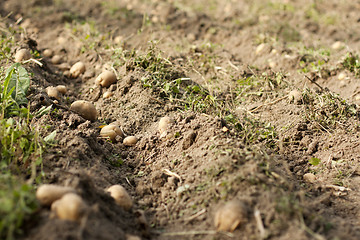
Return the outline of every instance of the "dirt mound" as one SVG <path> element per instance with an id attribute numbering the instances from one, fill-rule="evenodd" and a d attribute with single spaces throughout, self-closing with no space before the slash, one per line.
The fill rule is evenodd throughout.
<path id="1" fill-rule="evenodd" d="M 359 127 L 359 72 L 357 11 L 360 5 L 352 2 L 308 3 L 304 1 L 192 1 L 50 1 L 28 1 L 6 0 L 0 4 L 2 42 L 10 45 L 2 50 L 1 64 L 6 70 L 18 49 L 25 48 L 31 51 L 33 59 L 23 64 L 31 75 L 29 94 L 31 117 L 30 125 L 42 136 L 54 136 L 54 140 L 43 154 L 37 172 L 43 182 L 73 187 L 89 207 L 79 223 L 56 219 L 48 207 L 40 207 L 23 223 L 21 239 L 306 239 L 358 239 L 360 235 L 358 206 L 359 186 L 359 138 L 357 134 Z M 231 200 L 239 200 L 244 206 L 244 221 L 231 232 L 217 231 L 214 220 L 216 211 Z M 105 189 L 115 183 L 124 186 L 134 201 L 132 209 L 127 211 L 118 206 Z M 95 105 L 99 117 L 94 121 L 86 120 L 69 106 L 76 100 L 85 100 Z M 118 80 L 108 88 L 97 85 L 94 79 L 105 70 L 114 72 Z M 124 134 L 111 141 L 100 134 L 101 129 L 108 124 L 116 124 Z M 86 70 L 74 79 L 70 68 L 80 60 L 85 66 Z M 68 89 L 57 97 L 49 96 L 47 88 L 63 85 Z M 135 136 L 138 142 L 131 146 L 122 143 L 125 136 Z M 159 122 L 164 115 L 170 118 L 167 127 L 159 130 Z M 25 180 L 31 177 L 23 170 Z"/>

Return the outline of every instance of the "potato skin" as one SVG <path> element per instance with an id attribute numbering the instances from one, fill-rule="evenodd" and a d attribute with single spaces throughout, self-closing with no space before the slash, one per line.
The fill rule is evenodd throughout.
<path id="1" fill-rule="evenodd" d="M 103 137 L 109 137 L 111 141 L 115 141 L 116 140 L 116 136 L 118 136 L 118 135 L 122 137 L 124 136 L 122 131 L 118 126 L 110 124 L 110 125 L 105 126 L 101 129 L 100 134 Z"/>
<path id="2" fill-rule="evenodd" d="M 97 85 L 101 85 L 103 87 L 109 87 L 109 86 L 117 81 L 116 76 L 112 71 L 105 70 L 96 78 L 95 83 Z"/>
<path id="3" fill-rule="evenodd" d="M 130 136 L 126 137 L 123 141 L 123 144 L 126 146 L 132 146 L 136 145 L 136 144 L 138 140 L 135 136 Z"/>
<path id="4" fill-rule="evenodd" d="M 246 205 L 242 202 L 238 200 L 233 200 L 228 202 L 217 210 L 215 214 L 214 221 L 215 226 L 218 232 L 219 231 L 223 231 L 232 232 L 241 224 L 245 223 L 247 220 L 247 212 Z"/>
<path id="5" fill-rule="evenodd" d="M 82 62 L 78 62 L 74 64 L 70 69 L 70 75 L 72 78 L 76 78 L 81 75 L 81 74 L 85 72 L 86 68 L 85 69 L 85 64 Z"/>
<path id="6" fill-rule="evenodd" d="M 167 116 L 163 117 L 162 117 L 159 122 L 158 129 L 160 133 L 161 134 L 166 131 L 169 127 L 170 125 L 174 123 L 174 120 L 171 118 Z"/>
<path id="7" fill-rule="evenodd" d="M 71 188 L 72 187 L 67 187 L 51 184 L 43 184 L 38 188 L 36 193 L 36 197 L 41 204 L 42 205 L 49 206 L 55 201 L 59 199 L 64 195 L 68 193 L 75 192 L 75 189 Z"/>
<path id="8" fill-rule="evenodd" d="M 133 203 L 129 194 L 128 193 L 125 188 L 120 185 L 114 185 L 110 187 L 107 190 L 114 199 L 117 205 L 118 205 L 126 210 L 130 210 L 133 204 Z"/>
<path id="9" fill-rule="evenodd" d="M 87 120 L 94 121 L 97 119 L 97 111 L 94 105 L 90 102 L 83 100 L 77 100 L 71 104 L 70 110 L 77 112 L 78 114 Z"/>
<path id="10" fill-rule="evenodd" d="M 59 219 L 66 220 L 75 221 L 79 221 L 81 218 L 86 208 L 86 205 L 83 200 L 80 196 L 74 193 L 70 193 L 66 194 L 60 199 L 56 201 L 52 204 L 51 209 Z"/>
<path id="11" fill-rule="evenodd" d="M 25 49 L 21 49 L 17 51 L 14 58 L 15 58 L 15 62 L 21 62 L 27 60 L 31 58 L 31 52 L 30 54 L 29 50 Z"/>

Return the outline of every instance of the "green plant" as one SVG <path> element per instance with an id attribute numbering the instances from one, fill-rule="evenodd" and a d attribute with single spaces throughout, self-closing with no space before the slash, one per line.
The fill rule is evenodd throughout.
<path id="1" fill-rule="evenodd" d="M 356 77 L 359 77 L 360 75 L 360 63 L 359 56 L 354 54 L 350 52 L 348 53 L 347 53 L 345 58 L 342 63 L 342 65 L 345 69 L 349 70 L 349 71 L 354 73 Z"/>

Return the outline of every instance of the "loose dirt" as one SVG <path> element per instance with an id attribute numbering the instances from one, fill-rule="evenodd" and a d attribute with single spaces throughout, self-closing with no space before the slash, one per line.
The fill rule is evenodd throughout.
<path id="1" fill-rule="evenodd" d="M 137 1 L 12 0 L 4 0 L 0 4 L 2 24 L 18 29 L 18 45 L 32 50 L 44 66 L 29 62 L 25 67 L 32 73 L 30 94 L 31 112 L 52 104 L 51 113 L 33 119 L 31 124 L 44 136 L 56 130 L 56 142 L 43 156 L 44 182 L 75 187 L 90 208 L 79 224 L 50 217 L 50 209 L 42 207 L 23 225 L 24 233 L 19 239 L 332 239 L 360 239 L 360 180 L 359 155 L 360 151 L 359 126 L 360 81 L 356 73 L 342 64 L 350 52 L 355 55 L 360 52 L 359 1 L 202 1 Z M 232 199 L 241 200 L 247 208 L 246 220 L 232 233 L 216 232 L 214 218 L 216 210 Z M 125 146 L 120 138 L 113 142 L 99 136 L 101 127 L 114 122 L 118 124 L 126 136 L 136 136 L 139 140 L 134 147 Z M 135 203 L 129 212 L 117 206 L 105 189 L 113 184 L 120 184 L 126 188 Z M 86 100 L 94 103 L 99 114 L 97 121 L 88 121 L 69 109 L 71 103 L 76 100 Z M 96 87 L 95 79 L 105 69 L 115 72 L 119 81 L 107 88 Z M 65 85 L 68 91 L 57 103 L 46 95 L 46 87 Z M 73 80 L 69 74 L 69 68 L 78 61 L 85 62 L 86 72 Z M 170 116 L 175 121 L 165 133 L 159 134 L 158 127 L 160 117 Z M 295 101 L 288 98 L 289 92 L 295 89 L 301 91 L 301 98 Z M 312 181 L 303 179 L 307 172 L 315 175 Z M 52 56 L 43 57 L 46 48 L 53 52 Z M 102 98 L 106 90 L 113 94 L 108 98 Z M 52 60 L 55 55 L 59 56 L 55 65 Z M 343 71 L 346 75 L 342 80 L 338 77 Z"/>

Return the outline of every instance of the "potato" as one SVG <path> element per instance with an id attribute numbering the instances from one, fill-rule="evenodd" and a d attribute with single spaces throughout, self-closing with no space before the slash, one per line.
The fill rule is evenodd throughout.
<path id="1" fill-rule="evenodd" d="M 85 72 L 86 68 L 85 69 L 85 64 L 82 62 L 78 62 L 74 64 L 70 69 L 70 76 L 73 78 L 77 78 L 81 74 Z"/>
<path id="2" fill-rule="evenodd" d="M 90 102 L 83 100 L 78 100 L 74 102 L 73 102 L 70 107 L 70 110 L 77 112 L 78 114 L 87 120 L 93 121 L 97 119 L 97 111 L 94 105 Z"/>
<path id="3" fill-rule="evenodd" d="M 56 64 L 60 64 L 62 61 L 62 57 L 58 55 L 54 55 L 51 59 L 51 63 Z"/>
<path id="4" fill-rule="evenodd" d="M 59 86 L 56 86 L 57 91 L 63 94 L 66 94 L 67 90 L 66 86 L 62 85 L 57 85 Z"/>
<path id="5" fill-rule="evenodd" d="M 107 91 L 103 94 L 103 98 L 109 98 L 114 94 L 111 92 Z"/>
<path id="6" fill-rule="evenodd" d="M 56 87 L 50 86 L 46 88 L 46 91 L 49 97 L 50 97 L 60 100 L 61 96 L 59 91 L 58 91 Z"/>
<path id="7" fill-rule="evenodd" d="M 343 43 L 341 41 L 338 41 L 334 42 L 331 46 L 331 48 L 335 50 L 339 49 L 343 47 Z"/>
<path id="8" fill-rule="evenodd" d="M 170 126 L 170 125 L 174 123 L 174 120 L 171 118 L 167 116 L 164 117 L 160 119 L 158 129 L 160 133 L 161 134 L 167 130 Z"/>
<path id="9" fill-rule="evenodd" d="M 103 87 L 109 87 L 109 86 L 117 81 L 116 76 L 112 71 L 105 70 L 96 78 L 95 83 L 97 85 L 101 85 Z"/>
<path id="10" fill-rule="evenodd" d="M 75 189 L 74 189 L 70 187 L 66 187 L 57 185 L 49 184 L 43 184 L 38 188 L 36 193 L 36 197 L 41 204 L 44 205 L 49 206 L 55 201 L 59 199 L 64 195 L 68 193 L 75 192 Z"/>
<path id="11" fill-rule="evenodd" d="M 83 215 L 86 209 L 86 205 L 82 198 L 78 195 L 74 193 L 67 193 L 60 199 L 56 201 L 52 204 L 51 209 L 59 219 L 66 220 L 75 221 L 79 221 Z"/>
<path id="12" fill-rule="evenodd" d="M 25 49 L 21 49 L 17 51 L 15 55 L 15 62 L 20 62 L 25 61 L 31 58 L 32 56 L 30 52 L 28 51 L 30 50 Z"/>
<path id="13" fill-rule="evenodd" d="M 238 200 L 232 200 L 227 203 L 216 211 L 214 221 L 217 231 L 224 231 L 231 232 L 235 230 L 239 225 L 245 223 L 247 220 L 247 211 L 246 207 L 244 203 Z"/>
<path id="14" fill-rule="evenodd" d="M 305 181 L 309 183 L 315 183 L 316 181 L 316 176 L 312 173 L 307 173 L 303 175 L 304 182 Z"/>
<path id="15" fill-rule="evenodd" d="M 126 137 L 123 141 L 123 144 L 126 146 L 132 146 L 136 145 L 136 144 L 138 140 L 135 136 L 130 136 Z"/>
<path id="16" fill-rule="evenodd" d="M 51 57 L 53 55 L 53 51 L 49 49 L 45 49 L 42 54 L 44 57 Z"/>
<path id="17" fill-rule="evenodd" d="M 130 210 L 133 204 L 133 203 L 129 194 L 128 193 L 125 188 L 120 185 L 114 185 L 110 187 L 107 190 L 114 199 L 117 205 L 118 205 L 126 210 Z"/>
<path id="18" fill-rule="evenodd" d="M 100 134 L 103 137 L 110 138 L 111 141 L 115 141 L 116 140 L 116 136 L 120 136 L 122 137 L 124 136 L 122 131 L 117 125 L 111 124 L 106 126 L 105 126 L 101 129 Z"/>
<path id="19" fill-rule="evenodd" d="M 296 103 L 297 103 L 301 101 L 302 99 L 302 93 L 300 91 L 296 90 L 292 90 L 289 94 L 288 97 L 291 103 L 292 101 Z"/>
<path id="20" fill-rule="evenodd" d="M 264 43 L 260 43 L 262 44 L 258 45 L 255 51 L 256 56 L 257 55 L 261 53 L 264 49 L 265 48 L 265 44 Z"/>
<path id="21" fill-rule="evenodd" d="M 347 77 L 346 73 L 342 72 L 338 75 L 338 80 L 343 80 Z"/>

